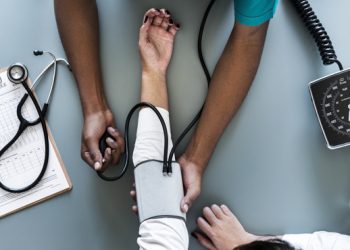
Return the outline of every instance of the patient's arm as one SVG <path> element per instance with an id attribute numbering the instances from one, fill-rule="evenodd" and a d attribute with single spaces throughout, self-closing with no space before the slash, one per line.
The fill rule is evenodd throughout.
<path id="1" fill-rule="evenodd" d="M 164 207 L 158 203 L 167 204 L 168 212 L 177 211 L 181 214 L 180 207 L 180 201 L 183 196 L 181 175 L 178 164 L 172 177 L 162 175 L 162 164 L 158 164 L 146 166 L 142 164 L 135 168 L 135 178 L 137 193 L 137 198 L 140 206 L 139 210 L 141 222 L 139 230 L 139 236 L 137 242 L 141 249 L 169 249 L 188 250 L 188 235 L 184 219 L 179 217 L 174 218 L 172 213 L 165 212 Z M 169 142 L 168 147 L 172 149 L 172 142 L 171 138 L 166 79 L 166 72 L 172 53 L 175 36 L 178 29 L 173 23 L 169 14 L 165 10 L 157 11 L 152 9 L 145 14 L 144 23 L 140 30 L 140 36 L 139 43 L 142 65 L 141 101 L 153 104 L 159 111 L 166 125 L 168 134 Z M 137 133 L 133 158 L 133 162 L 135 166 L 142 162 L 149 160 L 163 160 L 164 146 L 164 139 L 163 130 L 159 119 L 153 111 L 149 108 L 143 108 L 139 114 Z M 161 206 L 163 211 L 157 211 Z M 154 170 L 151 175 L 149 171 Z M 152 216 L 141 216 L 147 214 Z M 172 195 L 168 195 L 172 190 Z M 169 185 L 170 182 L 175 185 Z M 157 184 L 156 188 L 153 183 Z"/>

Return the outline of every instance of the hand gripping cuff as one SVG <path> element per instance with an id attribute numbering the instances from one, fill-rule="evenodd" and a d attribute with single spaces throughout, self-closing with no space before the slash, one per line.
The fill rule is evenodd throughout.
<path id="1" fill-rule="evenodd" d="M 181 200 L 184 196 L 183 184 L 180 166 L 177 162 L 173 162 L 172 165 L 173 171 L 171 176 L 163 174 L 163 161 L 149 160 L 140 163 L 134 167 L 134 171 L 136 188 L 138 211 L 140 223 L 148 219 L 161 218 L 176 218 L 186 220 L 186 215 L 180 211 L 180 204 Z"/>

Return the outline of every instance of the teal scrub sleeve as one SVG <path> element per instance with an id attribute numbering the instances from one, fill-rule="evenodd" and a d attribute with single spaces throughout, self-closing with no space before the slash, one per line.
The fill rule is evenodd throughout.
<path id="1" fill-rule="evenodd" d="M 234 0 L 235 16 L 236 21 L 242 24 L 249 26 L 257 26 L 267 21 L 273 17 L 279 0 Z"/>

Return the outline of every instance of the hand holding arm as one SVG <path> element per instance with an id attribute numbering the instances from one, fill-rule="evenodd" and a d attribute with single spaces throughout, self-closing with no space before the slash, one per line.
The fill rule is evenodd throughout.
<path id="1" fill-rule="evenodd" d="M 205 169 L 220 137 L 243 101 L 255 76 L 260 61 L 268 25 L 268 21 L 263 24 L 255 27 L 236 23 L 222 55 L 215 69 L 209 89 L 202 115 L 187 148 L 185 152 L 179 160 L 182 167 L 184 183 L 186 194 L 181 206 L 183 211 L 187 211 L 188 208 L 200 193 L 201 183 L 201 179 Z"/>

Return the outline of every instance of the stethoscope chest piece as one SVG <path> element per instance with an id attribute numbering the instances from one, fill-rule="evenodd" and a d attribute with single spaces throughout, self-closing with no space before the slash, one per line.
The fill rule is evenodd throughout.
<path id="1" fill-rule="evenodd" d="M 20 84 L 25 82 L 27 80 L 28 76 L 28 71 L 26 67 L 22 64 L 20 63 L 17 63 L 13 64 L 9 67 L 7 73 L 8 75 L 8 79 L 12 82 L 16 84 Z"/>

